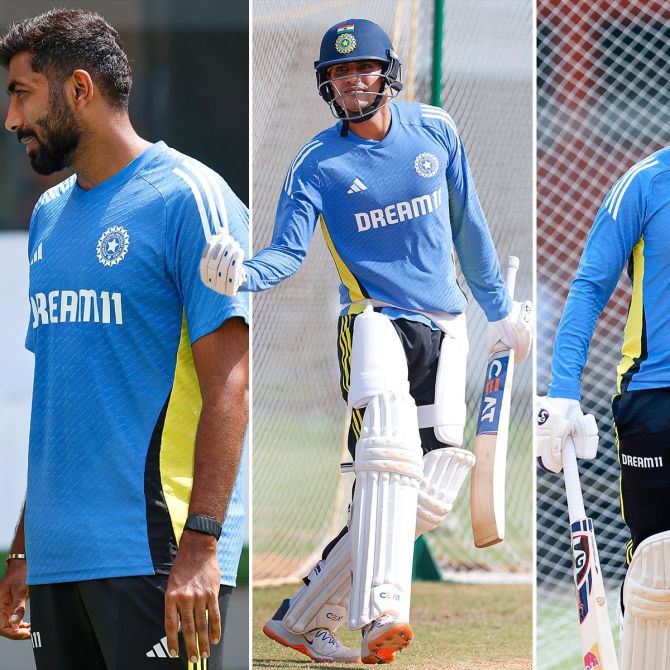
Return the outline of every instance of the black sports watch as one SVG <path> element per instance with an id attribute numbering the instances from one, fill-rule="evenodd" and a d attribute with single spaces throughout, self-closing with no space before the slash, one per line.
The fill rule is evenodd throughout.
<path id="1" fill-rule="evenodd" d="M 214 537 L 218 540 L 221 534 L 222 526 L 214 517 L 202 514 L 192 514 L 188 516 L 184 526 L 184 530 L 190 530 L 204 534 L 210 535 Z"/>

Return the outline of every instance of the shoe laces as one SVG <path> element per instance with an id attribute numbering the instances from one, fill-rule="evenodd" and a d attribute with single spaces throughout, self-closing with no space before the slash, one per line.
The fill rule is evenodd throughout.
<path id="1" fill-rule="evenodd" d="M 344 645 L 338 640 L 336 638 L 329 629 L 325 628 L 317 630 L 319 631 L 314 634 L 314 638 L 320 638 L 324 643 L 332 645 L 337 648 L 344 647 Z"/>
<path id="2" fill-rule="evenodd" d="M 395 619 L 394 617 L 388 614 L 384 614 L 370 622 L 369 624 L 363 627 L 362 631 L 364 635 L 374 630 L 379 627 L 388 623 L 392 623 Z"/>

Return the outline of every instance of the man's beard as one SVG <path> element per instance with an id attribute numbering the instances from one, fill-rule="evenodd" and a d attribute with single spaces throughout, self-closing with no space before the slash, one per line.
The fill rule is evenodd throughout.
<path id="1" fill-rule="evenodd" d="M 36 172 L 42 175 L 49 175 L 62 170 L 70 165 L 70 158 L 72 153 L 77 147 L 81 138 L 81 131 L 71 111 L 68 107 L 61 92 L 57 90 L 50 97 L 50 109 L 48 115 L 36 120 L 35 124 L 41 131 L 41 140 L 35 136 L 37 144 L 37 150 L 29 154 L 31 165 Z M 30 133 L 24 131 L 18 138 L 24 137 Z"/>

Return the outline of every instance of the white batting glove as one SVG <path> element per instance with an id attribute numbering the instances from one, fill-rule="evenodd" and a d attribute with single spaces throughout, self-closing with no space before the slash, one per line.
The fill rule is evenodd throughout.
<path id="1" fill-rule="evenodd" d="M 204 248 L 199 265 L 201 280 L 205 285 L 219 293 L 230 297 L 235 296 L 239 288 L 245 281 L 247 277 L 247 272 L 243 265 L 244 252 L 237 241 L 227 233 L 222 232 L 212 236 Z"/>
<path id="2" fill-rule="evenodd" d="M 598 443 L 598 431 L 595 419 L 591 414 L 583 415 L 579 402 L 574 399 L 537 397 L 537 429 L 536 452 L 538 463 L 543 469 L 557 473 L 561 471 L 563 466 L 562 457 L 562 450 L 568 435 L 573 437 L 577 458 L 593 459 L 596 455 Z"/>
<path id="3" fill-rule="evenodd" d="M 514 300 L 510 313 L 505 317 L 497 321 L 489 322 L 487 338 L 489 351 L 493 351 L 499 345 L 505 348 L 513 349 L 515 353 L 515 362 L 520 363 L 528 356 L 532 344 L 533 322 L 533 304 L 529 301 L 519 302 Z"/>

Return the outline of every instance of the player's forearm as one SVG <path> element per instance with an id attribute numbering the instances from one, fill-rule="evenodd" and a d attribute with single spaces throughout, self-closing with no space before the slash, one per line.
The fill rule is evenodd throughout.
<path id="1" fill-rule="evenodd" d="M 235 318 L 226 322 L 216 331 L 195 342 L 193 350 L 202 396 L 202 409 L 196 437 L 194 479 L 189 508 L 190 514 L 205 514 L 223 521 L 238 470 L 248 418 L 248 349 L 249 329 L 242 319 Z"/>
<path id="2" fill-rule="evenodd" d="M 589 345 L 599 317 L 611 293 L 607 288 L 578 276 L 572 284 L 555 339 L 552 358 L 552 379 L 549 389 L 549 396 L 569 398 L 580 400 L 581 394 L 581 376 L 587 360 Z"/>
<path id="3" fill-rule="evenodd" d="M 587 361 L 589 346 L 599 318 L 616 285 L 623 265 L 622 254 L 617 257 L 609 258 L 607 263 L 602 262 L 600 249 L 594 246 L 592 235 L 583 254 L 577 274 L 571 285 L 557 332 L 552 355 L 552 380 L 548 391 L 548 396 L 581 399 L 581 381 L 582 373 Z M 594 249 L 599 257 L 594 261 Z"/>
<path id="4" fill-rule="evenodd" d="M 197 433 L 193 487 L 189 507 L 189 514 L 205 514 L 213 517 L 222 523 L 239 468 L 248 416 L 247 377 L 239 370 L 231 373 L 220 393 L 210 393 L 208 398 L 203 398 L 203 406 Z"/>
<path id="5" fill-rule="evenodd" d="M 10 553 L 13 554 L 26 554 L 25 545 L 24 522 L 25 508 L 25 504 L 24 502 L 15 532 L 14 538 L 11 544 Z"/>
<path id="6" fill-rule="evenodd" d="M 247 271 L 247 280 L 240 288 L 240 290 L 256 292 L 266 290 L 275 286 L 295 273 L 300 267 L 305 257 L 306 252 L 303 248 L 297 249 L 273 244 L 260 252 L 243 264 Z"/>
<path id="7" fill-rule="evenodd" d="M 512 303 L 502 277 L 495 247 L 482 213 L 478 222 L 472 217 L 461 229 L 459 236 L 455 238 L 454 242 L 464 276 L 477 302 L 485 313 L 488 321 L 497 321 L 508 315 L 512 307 Z"/>

